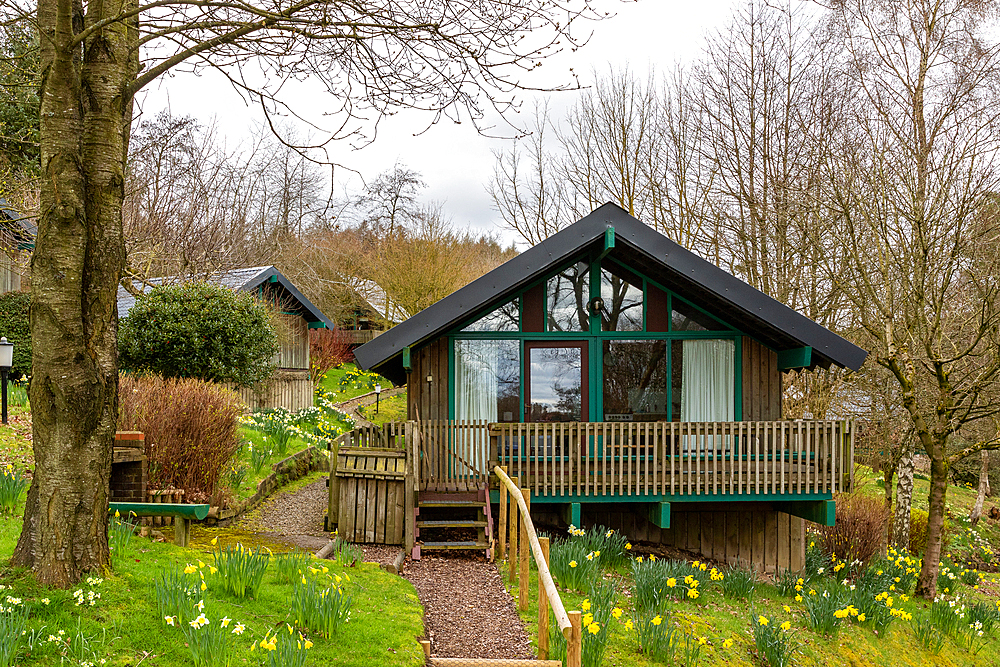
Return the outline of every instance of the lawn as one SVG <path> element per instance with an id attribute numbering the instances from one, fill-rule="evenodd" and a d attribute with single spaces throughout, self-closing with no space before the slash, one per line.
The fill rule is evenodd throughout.
<path id="1" fill-rule="evenodd" d="M 405 392 L 391 397 L 383 397 L 380 399 L 377 411 L 375 404 L 366 405 L 359 408 L 359 412 L 369 421 L 377 425 L 381 425 L 391 422 L 407 421 L 407 397 Z"/>
<path id="2" fill-rule="evenodd" d="M 384 390 L 390 388 L 394 385 L 388 380 L 376 374 L 359 370 L 353 363 L 346 363 L 328 371 L 320 382 L 320 387 L 328 399 L 336 404 L 373 391 L 376 384 L 381 384 Z"/>
<path id="3" fill-rule="evenodd" d="M 162 572 L 181 571 L 189 564 L 198 571 L 188 577 L 197 584 L 200 571 L 205 575 L 206 589 L 188 602 L 193 606 L 203 599 L 206 618 L 213 624 L 225 617 L 246 627 L 242 635 L 228 634 L 232 665 L 259 664 L 264 652 L 258 645 L 267 633 L 284 632 L 294 621 L 290 607 L 295 585 L 280 581 L 273 558 L 257 596 L 242 600 L 222 591 L 220 580 L 208 571 L 214 561 L 210 553 L 134 537 L 114 564 L 114 570 L 68 591 L 40 587 L 29 572 L 2 567 L 0 577 L 4 595 L 19 600 L 29 613 L 20 665 L 89 665 L 189 667 L 193 662 L 181 628 L 167 626 L 158 608 L 156 585 Z M 403 578 L 386 573 L 372 563 L 347 568 L 328 561 L 315 562 L 316 567 L 328 566 L 328 576 L 341 576 L 343 589 L 353 598 L 349 621 L 329 640 L 314 632 L 304 634 L 314 645 L 307 651 L 306 665 L 382 666 L 386 667 L 423 665 L 423 655 L 414 638 L 422 635 L 422 610 L 412 586 Z M 19 514 L 0 517 L 0 562 L 8 562 L 20 528 Z M 222 531 L 217 544 L 222 547 L 235 540 Z M 73 593 L 82 590 L 80 605 Z M 0 637 L 4 643 L 13 641 L 12 637 Z"/>

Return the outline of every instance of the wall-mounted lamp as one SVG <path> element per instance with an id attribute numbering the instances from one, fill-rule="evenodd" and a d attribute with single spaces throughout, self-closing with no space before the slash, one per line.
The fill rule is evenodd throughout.
<path id="1" fill-rule="evenodd" d="M 429 374 L 426 376 L 426 380 L 428 383 L 432 383 L 433 381 L 433 375 Z"/>
<path id="2" fill-rule="evenodd" d="M 600 297 L 593 297 L 588 303 L 588 310 L 591 315 L 599 315 L 603 311 L 604 307 L 604 300 Z"/>

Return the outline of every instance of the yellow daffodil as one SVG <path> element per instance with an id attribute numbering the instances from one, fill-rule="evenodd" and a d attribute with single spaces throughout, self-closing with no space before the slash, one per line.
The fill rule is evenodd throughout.
<path id="1" fill-rule="evenodd" d="M 651 622 L 654 626 L 658 626 L 662 623 L 663 619 L 660 615 L 656 615 L 651 621 Z"/>

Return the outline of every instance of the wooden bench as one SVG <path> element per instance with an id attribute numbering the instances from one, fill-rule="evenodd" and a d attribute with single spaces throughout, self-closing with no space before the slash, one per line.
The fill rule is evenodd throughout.
<path id="1" fill-rule="evenodd" d="M 109 511 L 113 512 L 117 511 L 120 517 L 135 516 L 139 517 L 148 516 L 174 516 L 174 542 L 179 546 L 186 547 L 189 541 L 190 523 L 193 519 L 202 520 L 206 518 L 210 508 L 209 504 L 152 503 L 151 503 L 119 502 L 110 502 Z"/>

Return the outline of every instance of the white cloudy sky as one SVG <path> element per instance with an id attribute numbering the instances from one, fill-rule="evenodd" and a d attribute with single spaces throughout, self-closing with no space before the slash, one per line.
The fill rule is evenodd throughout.
<path id="1" fill-rule="evenodd" d="M 447 120 L 414 137 L 427 126 L 430 118 L 418 112 L 402 112 L 382 122 L 376 141 L 361 150 L 353 150 L 345 143 L 334 148 L 331 158 L 356 170 L 368 180 L 400 163 L 421 173 L 428 186 L 423 198 L 444 203 L 444 211 L 457 226 L 500 232 L 497 217 L 486 189 L 494 171 L 494 151 L 511 147 L 511 141 L 480 136 L 469 123 L 457 125 Z M 572 67 L 586 82 L 594 69 L 599 73 L 627 67 L 642 76 L 651 68 L 661 72 L 697 56 L 705 33 L 724 25 L 737 3 L 733 0 L 699 0 L 693 3 L 668 0 L 595 0 L 596 5 L 616 13 L 612 19 L 592 24 L 593 35 L 586 47 L 572 54 L 561 54 L 542 66 L 546 76 L 555 78 Z M 142 112 L 147 117 L 168 106 L 175 115 L 189 114 L 208 122 L 214 119 L 230 146 L 245 136 L 250 126 L 263 120 L 258 108 L 248 107 L 220 77 L 179 74 L 154 83 L 139 99 Z M 302 92 L 295 102 L 304 113 L 322 111 L 322 96 Z M 335 172 L 334 189 L 360 188 L 361 180 L 343 169 Z M 548 93 L 550 106 L 557 111 L 572 105 L 578 92 Z M 530 96 L 523 99 L 526 116 L 534 106 Z"/>

